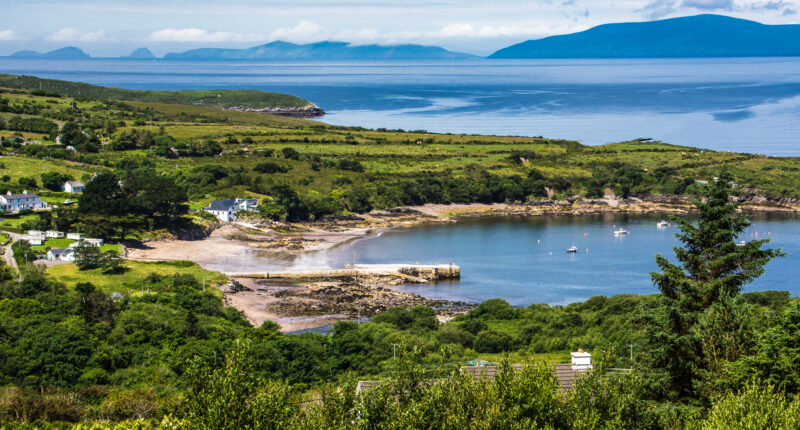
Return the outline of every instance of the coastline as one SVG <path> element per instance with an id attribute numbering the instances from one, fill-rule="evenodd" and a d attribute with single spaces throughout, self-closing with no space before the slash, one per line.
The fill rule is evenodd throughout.
<path id="1" fill-rule="evenodd" d="M 690 198 L 656 196 L 647 198 L 547 201 L 524 204 L 497 203 L 491 204 L 429 204 L 327 219 L 314 222 L 292 224 L 250 220 L 217 228 L 208 237 L 198 240 L 173 240 L 146 242 L 139 248 L 128 248 L 128 258 L 135 260 L 191 260 L 210 270 L 237 272 L 237 259 L 253 258 L 253 254 L 264 254 L 264 261 L 298 261 L 320 270 L 333 269 L 320 259 L 324 251 L 358 240 L 375 237 L 387 229 L 437 223 L 450 223 L 471 218 L 513 216 L 574 216 L 600 214 L 686 214 L 692 212 Z M 341 278 L 303 278 L 299 271 L 296 279 L 272 280 L 229 277 L 231 282 L 224 292 L 225 303 L 243 312 L 249 321 L 257 326 L 267 320 L 276 321 L 284 332 L 315 328 L 343 320 L 353 320 L 368 317 L 394 306 L 409 307 L 419 305 L 438 307 L 439 319 L 446 320 L 469 309 L 468 305 L 430 299 L 414 294 L 397 291 L 393 287 L 411 280 L 395 276 L 372 276 Z M 777 203 L 747 202 L 742 205 L 742 212 L 765 213 L 800 213 L 800 206 L 792 202 Z"/>

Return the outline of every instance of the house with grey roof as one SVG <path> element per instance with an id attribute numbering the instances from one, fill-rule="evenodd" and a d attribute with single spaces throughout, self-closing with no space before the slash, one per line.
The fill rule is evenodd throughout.
<path id="1" fill-rule="evenodd" d="M 210 213 L 223 222 L 234 222 L 236 219 L 236 213 L 240 211 L 239 204 L 234 200 L 214 200 L 206 207 L 203 210 Z"/>
<path id="2" fill-rule="evenodd" d="M 84 184 L 79 181 L 67 181 L 62 185 L 61 190 L 62 192 L 75 193 L 82 193 L 84 189 Z"/>
<path id="3" fill-rule="evenodd" d="M 9 191 L 5 194 L 0 194 L 0 209 L 11 212 L 16 212 L 27 209 L 43 209 L 48 207 L 47 203 L 41 200 L 36 193 L 28 193 L 26 189 L 23 193 L 16 194 Z"/>
<path id="4" fill-rule="evenodd" d="M 237 212 L 244 210 L 252 210 L 258 206 L 257 199 L 247 198 L 238 198 L 234 200 L 214 200 L 206 207 L 203 210 L 213 215 L 223 222 L 235 222 Z"/>
<path id="5" fill-rule="evenodd" d="M 52 261 L 74 261 L 74 253 L 73 249 L 67 249 L 53 248 L 48 251 L 46 256 L 47 260 Z"/>

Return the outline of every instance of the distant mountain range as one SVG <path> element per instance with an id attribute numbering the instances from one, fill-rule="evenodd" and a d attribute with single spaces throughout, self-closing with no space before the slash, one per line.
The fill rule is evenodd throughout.
<path id="1" fill-rule="evenodd" d="M 526 41 L 499 50 L 488 57 L 494 59 L 581 58 L 666 58 L 800 56 L 800 25 L 770 25 L 726 16 L 707 14 L 646 22 L 604 24 L 581 32 Z M 441 47 L 410 44 L 398 45 L 353 45 L 349 43 L 329 41 L 298 45 L 280 40 L 245 49 L 205 48 L 166 54 L 164 60 L 259 60 L 263 61 L 322 60 L 422 60 L 479 58 L 471 54 L 449 51 Z M 76 47 L 67 47 L 50 52 L 18 51 L 10 56 L 20 58 L 41 58 L 80 59 L 89 58 L 88 54 Z M 148 48 L 138 48 L 124 59 L 157 59 Z"/>
<path id="2" fill-rule="evenodd" d="M 278 41 L 245 49 L 228 49 L 212 48 L 196 49 L 180 53 L 167 53 L 163 59 L 198 60 L 400 60 L 423 59 L 456 59 L 477 58 L 471 54 L 452 52 L 436 46 L 426 46 L 409 44 L 388 46 L 378 45 L 352 45 L 346 42 L 333 42 L 329 41 L 300 45 L 281 41 Z"/>
<path id="3" fill-rule="evenodd" d="M 45 53 L 40 53 L 35 51 L 27 50 L 19 51 L 12 54 L 11 57 L 20 58 L 37 58 L 60 59 L 78 59 L 91 58 L 88 54 L 76 47 L 66 47 Z"/>
<path id="4" fill-rule="evenodd" d="M 651 58 L 796 56 L 800 55 L 800 25 L 767 25 L 752 21 L 724 16 L 708 14 L 647 22 L 606 24 L 581 32 L 528 41 L 513 45 L 493 53 L 489 58 L 502 59 L 564 58 Z"/>

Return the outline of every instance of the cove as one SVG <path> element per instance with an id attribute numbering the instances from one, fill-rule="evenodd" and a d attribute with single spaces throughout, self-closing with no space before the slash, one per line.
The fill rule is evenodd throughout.
<path id="1" fill-rule="evenodd" d="M 585 300 L 594 295 L 650 294 L 658 292 L 650 280 L 650 272 L 657 270 L 654 255 L 659 253 L 674 261 L 673 247 L 678 245 L 675 225 L 660 230 L 656 225 L 663 215 L 631 215 L 606 214 L 586 216 L 497 217 L 461 220 L 455 223 L 422 225 L 412 227 L 391 229 L 374 236 L 334 248 L 317 257 L 326 259 L 329 266 L 340 267 L 354 260 L 358 263 L 446 263 L 451 260 L 462 268 L 461 281 L 421 285 L 405 285 L 397 288 L 427 297 L 474 303 L 499 296 L 515 306 L 525 306 L 533 303 L 564 304 Z M 800 291 L 797 281 L 800 271 L 796 256 L 800 249 L 800 218 L 795 214 L 750 214 L 751 225 L 740 239 L 769 238 L 773 241 L 766 246 L 782 248 L 787 256 L 769 263 L 762 277 L 746 287 L 745 291 L 768 290 L 787 290 L 795 297 Z M 614 228 L 626 228 L 631 233 L 620 237 L 613 235 Z M 579 249 L 574 255 L 564 252 L 572 245 Z"/>

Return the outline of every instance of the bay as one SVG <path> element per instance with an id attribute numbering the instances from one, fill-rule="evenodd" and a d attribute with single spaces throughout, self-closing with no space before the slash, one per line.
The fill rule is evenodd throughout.
<path id="1" fill-rule="evenodd" d="M 462 220 L 456 223 L 422 225 L 409 228 L 391 229 L 375 236 L 329 250 L 321 257 L 333 268 L 355 261 L 362 264 L 397 263 L 445 264 L 451 261 L 461 267 L 461 281 L 401 286 L 397 289 L 433 298 L 476 303 L 499 296 L 517 307 L 534 303 L 565 304 L 585 300 L 594 295 L 637 294 L 657 293 L 648 273 L 658 270 L 653 256 L 661 254 L 675 262 L 673 247 L 678 245 L 675 225 L 660 230 L 655 224 L 664 217 L 656 215 L 606 215 L 518 217 L 498 217 Z M 787 255 L 768 264 L 764 275 L 746 287 L 746 291 L 771 290 L 786 290 L 796 297 L 800 292 L 800 267 L 796 262 L 800 251 L 800 226 L 797 215 L 773 214 L 750 215 L 752 223 L 740 240 L 771 239 L 770 247 L 781 247 Z M 625 227 L 630 233 L 619 238 L 613 234 L 614 229 Z M 578 248 L 577 254 L 568 254 L 564 251 L 573 245 Z"/>
<path id="2" fill-rule="evenodd" d="M 532 136 L 569 139 L 595 145 L 640 138 L 652 138 L 670 143 L 726 151 L 757 153 L 779 156 L 800 156 L 800 58 L 636 59 L 563 60 L 360 61 L 340 62 L 215 62 L 105 59 L 64 60 L 0 58 L 0 73 L 24 74 L 132 89 L 255 89 L 293 94 L 316 103 L 329 113 L 320 119 L 331 124 L 377 128 L 423 129 L 434 132 Z"/>

